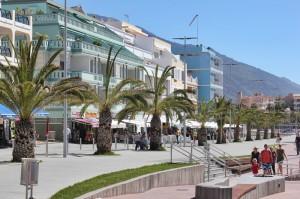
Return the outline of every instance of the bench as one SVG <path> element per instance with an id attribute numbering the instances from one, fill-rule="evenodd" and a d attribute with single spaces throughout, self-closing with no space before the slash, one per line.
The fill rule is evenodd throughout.
<path id="1" fill-rule="evenodd" d="M 249 193 L 251 191 L 256 189 L 256 184 L 239 184 L 235 185 L 232 189 L 232 198 L 235 199 L 239 199 L 247 193 Z"/>
<path id="2" fill-rule="evenodd" d="M 231 160 L 226 160 L 227 165 L 228 169 L 232 170 L 234 172 L 232 173 L 240 172 L 242 173 L 250 171 L 252 166 L 250 163 L 250 158 L 246 157 L 247 158 L 239 158 L 239 161 Z M 239 163 L 241 164 L 239 167 Z"/>

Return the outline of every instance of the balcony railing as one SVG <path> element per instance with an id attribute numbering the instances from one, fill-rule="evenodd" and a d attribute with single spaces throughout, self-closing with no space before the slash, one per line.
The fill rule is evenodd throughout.
<path id="1" fill-rule="evenodd" d="M 67 17 L 67 22 L 68 26 L 73 25 L 73 27 L 78 29 L 78 31 L 82 31 L 83 33 L 87 33 L 86 30 L 92 32 L 92 33 L 96 33 L 102 36 L 121 42 L 123 41 L 122 38 L 114 34 L 110 31 L 106 30 L 106 28 L 105 27 L 97 26 L 90 25 L 86 23 L 84 23 L 76 19 L 69 17 Z M 52 23 L 56 21 L 59 22 L 59 21 L 64 22 L 64 15 L 60 14 L 46 14 L 44 15 L 33 15 L 33 21 L 43 23 L 47 22 L 51 22 Z"/>
<path id="2" fill-rule="evenodd" d="M 11 57 L 11 52 L 9 48 L 8 47 L 0 46 L 0 55 L 8 57 Z"/>
<path id="3" fill-rule="evenodd" d="M 20 23 L 27 25 L 29 25 L 29 21 L 28 17 L 23 15 L 15 14 L 15 21 L 16 21 Z"/>
<path id="4" fill-rule="evenodd" d="M 100 47 L 90 43 L 84 42 L 73 42 L 72 49 L 73 50 L 85 50 L 94 51 L 99 53 L 99 52 L 103 54 L 107 54 L 108 55 L 109 50 L 103 47 Z M 132 62 L 134 62 L 142 64 L 143 62 L 143 60 L 137 58 L 131 57 L 125 54 L 124 52 L 120 51 L 117 58 L 126 60 Z M 112 52 L 112 56 L 115 56 L 116 52 Z"/>
<path id="5" fill-rule="evenodd" d="M 80 77 L 83 81 L 88 82 L 86 81 L 90 82 L 95 81 L 95 82 L 99 81 L 102 82 L 103 80 L 103 75 L 101 74 L 97 74 L 81 71 L 68 71 L 67 73 L 68 77 Z M 48 78 L 52 80 L 55 80 L 64 78 L 64 71 L 62 70 L 58 70 L 54 72 L 48 77 Z"/>
<path id="6" fill-rule="evenodd" d="M 11 12 L 7 10 L 0 8 L 1 13 L 1 17 L 12 20 Z"/>

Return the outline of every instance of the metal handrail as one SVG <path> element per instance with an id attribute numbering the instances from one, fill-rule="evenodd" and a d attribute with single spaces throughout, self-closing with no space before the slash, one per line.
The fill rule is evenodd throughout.
<path id="1" fill-rule="evenodd" d="M 233 161 L 240 164 L 240 159 L 234 156 L 233 156 L 219 148 L 213 145 L 211 145 L 208 143 L 206 144 L 209 144 L 210 148 L 219 154 L 224 156 L 226 157 L 230 157 L 229 161 L 230 160 L 234 160 Z"/>
<path id="2" fill-rule="evenodd" d="M 298 175 L 300 172 L 300 157 L 295 157 L 293 158 L 286 159 L 286 162 L 288 163 L 283 163 L 283 165 L 286 165 L 287 172 L 287 176 L 289 176 L 289 168 L 290 170 L 291 176 L 293 172 L 291 171 L 294 169 L 298 169 Z M 299 159 L 298 164 L 299 165 L 295 164 L 289 164 L 289 160 L 293 160 L 294 159 Z"/>

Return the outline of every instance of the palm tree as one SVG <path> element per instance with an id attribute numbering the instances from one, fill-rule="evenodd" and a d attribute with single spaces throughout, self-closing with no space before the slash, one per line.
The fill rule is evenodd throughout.
<path id="1" fill-rule="evenodd" d="M 256 135 L 256 139 L 254 140 L 261 140 L 261 138 L 260 131 L 263 124 L 262 123 L 264 119 L 264 112 L 261 112 L 263 111 L 257 109 L 256 113 L 256 117 L 255 117 L 254 121 L 256 125 L 257 130 Z"/>
<path id="2" fill-rule="evenodd" d="M 240 124 L 246 123 L 250 113 L 249 109 L 245 109 L 242 104 L 236 105 L 238 106 L 233 107 L 232 116 L 232 120 L 235 125 L 234 138 L 233 142 L 240 142 Z"/>
<path id="3" fill-rule="evenodd" d="M 48 76 L 53 72 L 61 68 L 52 64 L 53 61 L 62 50 L 60 49 L 54 53 L 45 65 L 37 71 L 36 61 L 39 49 L 46 36 L 39 36 L 35 47 L 31 41 L 29 44 L 24 44 L 20 41 L 19 49 L 15 47 L 9 37 L 7 37 L 15 53 L 17 64 L 13 66 L 6 57 L 7 67 L 0 63 L 0 71 L 5 75 L 5 79 L 0 79 L 0 102 L 13 111 L 20 119 L 16 124 L 15 129 L 15 146 L 13 150 L 13 161 L 21 161 L 22 158 L 32 158 L 35 156 L 33 139 L 34 137 L 34 128 L 32 118 L 37 111 L 44 108 L 51 103 L 61 102 L 65 99 L 70 100 L 74 99 L 74 97 L 83 99 L 84 93 L 90 87 L 86 84 L 81 82 L 81 78 L 69 78 L 63 79 L 51 85 L 46 85 L 45 82 Z"/>
<path id="4" fill-rule="evenodd" d="M 245 117 L 245 121 L 247 126 L 247 133 L 245 142 L 246 141 L 253 141 L 251 132 L 251 128 L 254 122 L 255 122 L 256 112 L 257 114 L 257 109 L 252 107 L 249 110 L 248 108 L 248 113 L 246 119 Z"/>
<path id="5" fill-rule="evenodd" d="M 278 123 L 285 118 L 285 116 L 282 112 L 278 111 L 273 111 L 269 113 L 270 115 L 270 122 L 269 120 L 271 127 L 271 138 L 275 138 L 275 127 Z"/>
<path id="6" fill-rule="evenodd" d="M 223 127 L 225 123 L 226 119 L 228 115 L 228 111 L 231 106 L 231 100 L 226 100 L 225 96 L 221 97 L 223 98 L 215 98 L 214 103 L 214 113 L 213 113 L 217 123 L 218 127 L 217 131 L 218 135 L 217 140 L 217 144 L 226 143 L 226 135 L 224 134 Z"/>
<path id="7" fill-rule="evenodd" d="M 104 77 L 104 89 L 102 94 L 100 95 L 95 92 L 91 94 L 88 100 L 87 99 L 81 111 L 83 114 L 87 108 L 92 105 L 98 108 L 99 114 L 99 133 L 97 137 L 97 150 L 94 154 L 105 154 L 111 152 L 112 138 L 111 130 L 112 118 L 112 111 L 113 106 L 123 103 L 131 102 L 133 104 L 138 104 L 138 102 L 146 105 L 147 103 L 142 95 L 142 92 L 140 92 L 145 85 L 145 83 L 141 81 L 128 78 L 124 79 L 112 88 L 110 84 L 112 78 L 112 74 L 116 59 L 118 55 L 122 48 L 120 48 L 115 52 L 113 51 L 113 47 L 110 47 L 107 60 Z M 116 55 L 111 59 L 113 53 Z"/>
<path id="8" fill-rule="evenodd" d="M 148 105 L 146 106 L 140 104 L 138 105 L 129 103 L 122 112 L 118 116 L 119 118 L 123 118 L 127 115 L 131 115 L 133 117 L 139 112 L 143 112 L 149 116 L 152 116 L 150 124 L 150 131 L 149 135 L 151 139 L 150 146 L 150 150 L 158 150 L 161 145 L 161 121 L 160 117 L 164 114 L 168 120 L 173 117 L 174 113 L 178 116 L 178 120 L 182 120 L 182 113 L 185 112 L 191 115 L 194 114 L 195 108 L 191 100 L 190 101 L 187 95 L 189 91 L 180 89 L 175 91 L 167 96 L 163 96 L 167 89 L 165 84 L 168 78 L 172 76 L 172 71 L 175 67 L 168 66 L 163 70 L 161 75 L 159 77 L 159 66 L 156 66 L 155 73 L 152 74 L 153 80 L 147 71 L 144 67 L 139 67 L 146 72 L 149 83 L 148 88 L 145 92 L 147 95 Z"/>
<path id="9" fill-rule="evenodd" d="M 199 146 L 203 146 L 206 141 L 207 137 L 207 131 L 205 127 L 205 123 L 213 116 L 213 109 L 214 99 L 210 100 L 209 102 L 205 102 L 205 101 L 203 98 L 202 101 L 198 103 L 198 113 L 193 116 L 193 118 L 197 121 L 201 123 L 201 127 L 199 132 L 198 130 L 198 136 L 197 134 L 198 140 L 198 144 Z"/>

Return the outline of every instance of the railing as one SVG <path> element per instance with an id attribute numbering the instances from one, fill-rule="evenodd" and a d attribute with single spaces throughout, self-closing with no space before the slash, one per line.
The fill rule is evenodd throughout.
<path id="1" fill-rule="evenodd" d="M 100 47 L 90 43 L 84 42 L 73 42 L 72 47 L 72 49 L 77 50 L 88 50 L 102 53 L 103 54 L 108 54 L 109 50 L 103 47 Z M 142 64 L 143 62 L 143 60 L 137 58 L 131 57 L 125 54 L 124 52 L 120 51 L 120 52 L 117 57 L 121 59 L 128 60 L 126 61 L 136 62 Z M 116 52 L 112 52 L 112 56 L 115 56 Z M 117 50 L 119 49 L 114 49 Z"/>
<path id="2" fill-rule="evenodd" d="M 226 178 L 227 176 L 228 166 L 226 160 L 223 159 L 219 157 L 215 154 L 210 151 L 209 146 L 210 145 L 207 145 L 203 148 L 195 146 L 194 147 L 192 143 L 189 151 L 187 150 L 183 147 L 179 147 L 173 144 L 173 142 L 171 139 L 171 145 L 170 156 L 171 154 L 170 161 L 172 164 L 173 160 L 173 151 L 175 151 L 179 153 L 188 158 L 190 163 L 192 162 L 196 162 L 203 163 L 207 169 L 207 178 L 209 182 L 210 180 L 211 166 L 212 161 L 213 162 L 217 163 L 224 168 L 224 174 Z M 196 152 L 200 153 L 200 155 L 199 156 L 195 155 L 195 151 Z M 234 157 L 232 156 L 228 154 L 228 157 Z M 240 171 L 238 175 L 241 175 Z M 200 157 L 201 154 L 203 157 Z M 234 158 L 233 161 L 235 161 Z"/>
<path id="3" fill-rule="evenodd" d="M 11 53 L 10 49 L 4 46 L 0 46 L 0 55 L 8 57 L 11 57 Z"/>
<path id="4" fill-rule="evenodd" d="M 67 17 L 67 21 L 68 25 L 72 25 L 82 30 L 87 30 L 93 33 L 97 33 L 98 34 L 112 39 L 120 42 L 124 41 L 122 39 L 122 38 L 116 35 L 112 32 L 106 29 L 105 27 L 97 26 L 90 25 L 86 23 L 84 23 L 76 19 L 69 17 Z M 38 22 L 56 21 L 60 21 L 64 22 L 64 15 L 60 14 L 46 14 L 44 15 L 33 15 L 33 21 Z"/>
<path id="5" fill-rule="evenodd" d="M 206 146 L 206 148 L 207 148 L 212 151 L 213 151 L 217 154 L 224 157 L 224 159 L 225 157 L 227 161 L 229 160 L 234 162 L 238 164 L 239 166 L 239 175 L 241 175 L 241 163 L 239 159 L 239 158 L 236 157 L 231 155 L 228 153 L 222 150 L 215 146 L 208 143 L 205 144 L 209 146 Z"/>
<path id="6" fill-rule="evenodd" d="M 1 13 L 1 17 L 12 20 L 11 12 L 7 10 L 0 8 Z"/>
<path id="7" fill-rule="evenodd" d="M 95 74 L 86 72 L 76 71 L 68 71 L 67 73 L 68 77 L 81 77 L 83 81 L 84 80 L 90 80 L 99 81 L 103 81 L 103 75 L 101 74 Z M 59 71 L 55 71 L 48 77 L 51 79 L 59 79 L 64 78 L 64 71 L 62 70 L 57 70 Z"/>
<path id="8" fill-rule="evenodd" d="M 292 177 L 296 175 L 300 175 L 300 157 L 293 157 L 295 158 L 291 158 L 287 159 L 287 163 L 283 163 L 284 166 L 285 164 L 286 168 L 287 176 L 292 178 Z M 290 161 L 290 162 L 292 161 L 293 163 L 293 160 L 297 160 L 298 158 L 298 164 L 294 163 L 296 164 L 292 164 L 288 162 Z"/>
<path id="9" fill-rule="evenodd" d="M 187 76 L 187 83 L 191 82 L 192 83 L 198 84 L 198 82 L 197 78 L 192 78 L 194 77 Z"/>
<path id="10" fill-rule="evenodd" d="M 28 17 L 23 15 L 15 14 L 15 21 L 16 21 L 20 23 L 27 25 L 29 25 L 29 21 Z"/>

